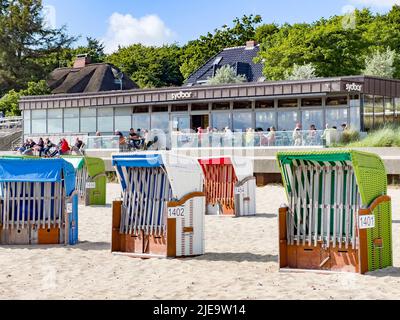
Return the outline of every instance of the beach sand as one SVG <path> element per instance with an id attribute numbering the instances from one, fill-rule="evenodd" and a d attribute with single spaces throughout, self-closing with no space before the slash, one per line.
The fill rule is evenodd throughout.
<path id="1" fill-rule="evenodd" d="M 279 186 L 269 186 L 257 189 L 257 216 L 246 218 L 223 218 L 212 216 L 206 216 L 206 254 L 200 257 L 184 259 L 156 259 L 144 260 L 115 255 L 110 252 L 111 226 L 111 201 L 120 194 L 119 184 L 108 184 L 107 207 L 80 207 L 79 216 L 79 232 L 80 244 L 73 247 L 0 247 L 0 299 L 396 299 L 400 298 L 400 189 L 390 188 L 389 193 L 393 199 L 393 239 L 394 267 L 364 275 L 350 274 L 289 273 L 278 271 L 278 249 L 277 210 L 286 200 L 284 189 Z"/>

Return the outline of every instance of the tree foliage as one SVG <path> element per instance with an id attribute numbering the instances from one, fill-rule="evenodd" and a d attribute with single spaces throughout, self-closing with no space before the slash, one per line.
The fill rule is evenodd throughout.
<path id="1" fill-rule="evenodd" d="M 46 77 L 47 73 L 51 71 L 45 68 L 42 63 L 45 58 L 49 55 L 70 46 L 75 39 L 67 35 L 64 27 L 57 29 L 51 29 L 45 26 L 44 22 L 42 0 L 2 0 L 0 14 L 0 94 L 12 89 L 18 90 L 25 87 L 29 81 L 37 81 Z"/>
<path id="2" fill-rule="evenodd" d="M 184 79 L 180 71 L 179 59 L 181 54 L 181 48 L 176 45 L 165 45 L 161 47 L 147 47 L 140 44 L 136 44 L 127 47 L 121 48 L 116 52 L 107 57 L 106 61 L 113 64 L 118 67 L 142 88 L 148 88 L 168 86 L 178 86 L 182 84 Z"/>
<path id="3" fill-rule="evenodd" d="M 21 113 L 18 107 L 18 102 L 21 96 L 25 96 L 44 95 L 50 93 L 50 90 L 44 80 L 36 82 L 29 82 L 26 89 L 21 90 L 17 91 L 13 89 L 11 90 L 0 99 L 0 109 L 6 116 L 20 115 Z"/>
<path id="4" fill-rule="evenodd" d="M 225 65 L 218 69 L 214 77 L 208 78 L 207 84 L 212 85 L 228 84 L 233 83 L 241 83 L 246 81 L 246 77 L 243 75 L 237 75 L 233 67 L 229 65 Z"/>
<path id="5" fill-rule="evenodd" d="M 315 67 L 317 74 L 322 77 L 353 75 L 362 73 L 366 66 L 366 58 L 377 51 L 384 51 L 387 47 L 400 53 L 400 6 L 394 6 L 388 14 L 373 14 L 369 9 L 356 10 L 351 14 L 355 24 L 348 24 L 348 16 L 334 16 L 328 19 L 322 19 L 310 24 L 283 24 L 278 30 L 271 33 L 266 37 L 262 37 L 263 41 L 258 60 L 264 62 L 264 75 L 271 80 L 277 80 L 284 79 L 288 69 L 292 69 L 294 64 L 301 65 L 312 63 Z M 400 77 L 400 62 L 398 56 L 394 61 L 395 77 Z"/>
<path id="6" fill-rule="evenodd" d="M 396 56 L 396 52 L 387 47 L 386 51 L 380 52 L 381 51 L 376 51 L 366 58 L 366 66 L 364 72 L 365 75 L 391 78 L 394 76 L 395 70 L 394 64 Z"/>
<path id="7" fill-rule="evenodd" d="M 317 77 L 316 74 L 316 69 L 312 63 L 308 63 L 310 64 L 299 65 L 295 64 L 290 72 L 288 70 L 285 74 L 285 79 L 288 80 L 299 80 L 312 79 Z"/>

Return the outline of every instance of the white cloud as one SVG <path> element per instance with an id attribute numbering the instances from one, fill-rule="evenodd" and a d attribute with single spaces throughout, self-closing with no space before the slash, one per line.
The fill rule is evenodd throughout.
<path id="1" fill-rule="evenodd" d="M 391 8 L 394 4 L 400 5 L 400 0 L 350 0 L 352 3 L 359 4 L 366 6 L 376 7 L 385 8 Z"/>
<path id="2" fill-rule="evenodd" d="M 50 5 L 44 5 L 43 8 L 43 19 L 44 25 L 46 28 L 55 29 L 56 27 L 56 9 L 54 6 Z"/>
<path id="3" fill-rule="evenodd" d="M 342 14 L 350 14 L 354 12 L 355 11 L 355 7 L 352 5 L 346 5 L 342 7 Z"/>
<path id="4" fill-rule="evenodd" d="M 173 31 L 169 29 L 161 19 L 156 15 L 148 15 L 138 18 L 133 17 L 131 14 L 122 14 L 115 12 L 110 17 L 108 20 L 108 29 L 103 41 L 105 45 L 105 49 L 106 53 L 111 53 L 117 50 L 119 45 L 122 47 L 137 43 L 150 46 L 151 45 L 161 45 L 171 42 L 175 35 Z"/>

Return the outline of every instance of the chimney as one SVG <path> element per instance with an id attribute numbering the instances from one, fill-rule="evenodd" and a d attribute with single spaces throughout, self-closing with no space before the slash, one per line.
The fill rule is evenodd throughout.
<path id="1" fill-rule="evenodd" d="M 76 58 L 74 62 L 73 68 L 83 68 L 87 65 L 91 63 L 91 59 L 89 55 L 87 54 L 79 54 L 81 55 L 77 55 Z"/>
<path id="2" fill-rule="evenodd" d="M 249 41 L 247 41 L 246 44 L 246 51 L 247 49 L 249 50 L 253 49 L 255 49 L 253 48 L 257 46 L 257 42 L 253 40 Z"/>

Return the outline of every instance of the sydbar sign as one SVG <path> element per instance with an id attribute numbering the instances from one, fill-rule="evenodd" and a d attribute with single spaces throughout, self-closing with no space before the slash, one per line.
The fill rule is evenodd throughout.
<path id="1" fill-rule="evenodd" d="M 178 93 L 173 93 L 172 95 L 172 99 L 175 100 L 179 100 L 192 98 L 192 92 L 182 92 L 182 91 Z"/>
<path id="2" fill-rule="evenodd" d="M 362 84 L 351 83 L 351 84 L 349 83 L 347 84 L 346 85 L 346 89 L 348 92 L 352 92 L 356 91 L 358 92 L 362 92 Z"/>

